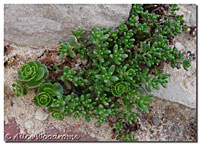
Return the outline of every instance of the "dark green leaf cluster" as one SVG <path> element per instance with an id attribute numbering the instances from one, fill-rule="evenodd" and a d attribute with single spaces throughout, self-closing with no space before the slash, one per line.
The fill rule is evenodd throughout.
<path id="1" fill-rule="evenodd" d="M 12 85 L 13 89 L 13 93 L 14 91 L 16 95 L 19 96 L 22 94 L 25 95 L 28 93 L 28 88 L 34 88 L 38 87 L 47 79 L 49 75 L 49 71 L 48 71 L 46 66 L 45 65 L 40 63 L 40 61 L 29 61 L 29 62 L 22 66 L 20 70 L 18 72 L 18 81 Z"/>
<path id="2" fill-rule="evenodd" d="M 74 58 L 76 55 L 74 51 L 77 51 L 80 55 L 82 59 L 86 56 L 85 55 L 88 51 L 86 47 L 85 48 L 86 42 L 86 41 L 82 39 L 82 36 L 86 33 L 83 31 L 79 28 L 80 29 L 78 29 L 74 31 L 72 31 L 72 32 L 75 37 L 71 37 L 69 38 L 69 42 L 65 43 L 66 42 L 59 41 L 59 43 L 61 47 L 61 49 L 58 49 L 58 52 L 60 52 L 59 58 L 63 58 L 64 56 L 68 56 L 68 52 L 71 58 Z"/>
<path id="3" fill-rule="evenodd" d="M 72 49 L 74 48 L 74 39 L 75 38 L 71 37 L 70 36 L 69 41 L 70 42 L 66 43 L 62 41 L 59 41 L 59 43 L 61 47 L 61 49 L 58 49 L 58 52 L 60 52 L 59 58 L 63 58 L 63 57 L 68 55 L 69 52 L 70 57 L 73 58 L 77 55 L 75 53 Z"/>
<path id="4" fill-rule="evenodd" d="M 34 98 L 34 102 L 36 106 L 45 106 L 47 107 L 51 105 L 51 104 L 55 101 L 53 100 L 58 98 L 58 96 L 62 96 L 63 92 L 63 90 L 62 86 L 58 83 L 50 84 L 52 83 L 46 83 L 42 85 L 41 85 L 38 90 L 39 90 L 39 94 L 37 94 Z"/>
<path id="5" fill-rule="evenodd" d="M 73 82 L 73 83 L 76 87 L 79 86 L 84 86 L 84 83 L 85 85 L 88 81 L 88 80 L 83 78 L 84 71 L 82 71 L 77 74 L 76 75 L 76 71 L 72 69 L 69 69 L 68 65 L 67 67 L 66 65 L 64 69 L 64 73 L 61 77 L 60 75 L 60 79 L 64 82 L 68 81 Z"/>
<path id="6" fill-rule="evenodd" d="M 26 95 L 28 93 L 28 89 L 20 82 L 18 80 L 18 83 L 13 83 L 12 86 L 13 91 L 16 95 L 18 98 L 21 94 Z"/>
<path id="7" fill-rule="evenodd" d="M 79 118 L 84 118 L 88 123 L 92 117 L 98 119 L 96 125 L 101 124 L 111 117 L 114 117 L 116 133 L 121 134 L 124 141 L 130 140 L 134 141 L 132 133 L 128 132 L 121 133 L 120 129 L 123 128 L 123 124 L 117 121 L 122 119 L 129 124 L 136 122 L 141 112 L 149 113 L 148 106 L 151 106 L 150 101 L 153 100 L 153 95 L 144 92 L 143 87 L 150 93 L 153 88 L 159 90 L 161 86 L 166 88 L 170 74 L 165 74 L 162 69 L 163 63 L 170 63 L 172 67 L 178 69 L 183 65 L 184 70 L 188 70 L 191 60 L 186 59 L 183 53 L 179 52 L 178 49 L 169 45 L 172 43 L 175 36 L 180 34 L 186 27 L 184 24 L 183 16 L 174 14 L 178 9 L 177 5 L 167 5 L 133 4 L 131 14 L 127 22 L 121 22 L 118 28 L 114 29 L 111 27 L 101 29 L 95 26 L 88 35 L 80 28 L 72 32 L 75 37 L 70 37 L 69 42 L 64 42 L 60 41 L 61 49 L 57 49 L 60 54 L 59 58 L 68 57 L 68 55 L 72 58 L 76 59 L 75 55 L 80 54 L 81 59 L 87 59 L 87 64 L 81 68 L 81 72 L 67 66 L 63 67 L 57 66 L 57 70 L 63 70 L 63 74 L 58 77 L 62 85 L 56 82 L 43 84 L 39 89 L 39 93 L 34 98 L 36 106 L 44 106 L 48 107 L 49 112 L 52 112 L 52 117 L 62 121 L 65 116 L 73 116 L 74 119 Z M 38 86 L 37 82 L 47 77 L 46 68 L 37 61 L 31 62 L 26 65 L 20 70 L 19 77 L 21 81 L 25 81 L 27 86 Z M 23 86 L 14 83 L 14 91 L 18 95 L 23 92 Z M 71 86 L 69 91 L 63 91 L 67 84 Z"/>
<path id="8" fill-rule="evenodd" d="M 22 67 L 18 72 L 18 80 L 25 83 L 28 88 L 34 88 L 40 86 L 42 84 L 43 80 L 48 78 L 49 73 L 46 66 L 43 64 L 42 64 L 38 61 L 31 61 L 29 62 L 23 66 Z"/>

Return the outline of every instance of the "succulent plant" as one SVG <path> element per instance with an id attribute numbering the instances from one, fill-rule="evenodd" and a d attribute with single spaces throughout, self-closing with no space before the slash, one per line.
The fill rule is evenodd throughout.
<path id="1" fill-rule="evenodd" d="M 64 116 L 61 112 L 55 111 L 53 112 L 52 113 L 52 117 L 58 120 L 63 120 L 64 118 Z"/>
<path id="2" fill-rule="evenodd" d="M 22 67 L 18 72 L 18 80 L 24 83 L 25 83 L 28 88 L 35 88 L 40 86 L 43 82 L 43 80 L 48 78 L 49 73 L 46 66 L 45 65 L 40 63 L 40 61 L 31 61 L 29 62 L 22 66 Z"/>
<path id="3" fill-rule="evenodd" d="M 114 88 L 111 89 L 113 90 L 111 90 L 113 95 L 119 97 L 124 93 L 128 91 L 128 86 L 126 82 L 119 82 L 115 84 Z"/>
<path id="4" fill-rule="evenodd" d="M 118 45 L 115 45 L 113 48 L 113 54 L 110 54 L 110 57 L 115 64 L 120 65 L 121 64 L 121 60 L 122 62 L 126 57 L 127 59 L 128 55 L 123 53 L 123 49 L 122 48 L 118 49 Z"/>
<path id="5" fill-rule="evenodd" d="M 56 70 L 63 71 L 63 74 L 58 76 L 56 81 L 41 85 L 44 79 L 48 78 L 48 72 L 45 66 L 38 61 L 31 61 L 21 68 L 18 74 L 18 78 L 21 83 L 13 84 L 13 90 L 18 96 L 25 92 L 26 87 L 30 88 L 39 87 L 39 93 L 34 98 L 36 106 L 45 106 L 52 113 L 52 117 L 59 120 L 63 120 L 65 116 L 73 116 L 73 119 L 80 118 L 84 118 L 89 123 L 92 117 L 98 119 L 95 125 L 100 125 L 110 118 L 113 118 L 116 139 L 117 138 L 122 141 L 136 141 L 133 137 L 133 129 L 130 129 L 132 124 L 137 122 L 137 118 L 140 117 L 140 112 L 149 113 L 148 107 L 151 106 L 150 101 L 153 100 L 153 95 L 144 92 L 143 88 L 147 92 L 151 92 L 153 88 L 158 90 L 162 87 L 166 88 L 170 74 L 164 73 L 163 68 L 164 63 L 170 64 L 172 68 L 178 69 L 182 66 L 186 71 L 190 66 L 191 60 L 187 58 L 175 47 L 169 44 L 173 43 L 173 38 L 186 29 L 186 25 L 184 24 L 183 15 L 178 15 L 174 12 L 179 9 L 177 5 L 168 5 L 158 4 L 154 5 L 148 4 L 133 4 L 129 19 L 125 22 L 121 22 L 118 28 L 113 29 L 112 27 L 102 29 L 95 26 L 88 35 L 80 28 L 72 32 L 75 37 L 70 37 L 69 42 L 59 42 L 62 48 L 57 50 L 60 54 L 59 58 L 67 57 L 75 58 L 76 54 L 80 54 L 81 59 L 87 59 L 87 65 L 81 66 L 81 70 L 76 70 L 67 66 L 56 66 Z M 72 85 L 65 91 L 62 89 L 67 86 L 66 83 Z M 132 110 L 137 108 L 137 112 Z M 57 83 L 58 80 L 61 84 Z"/>
<path id="6" fill-rule="evenodd" d="M 26 88 L 25 87 L 22 83 L 18 82 L 19 83 L 13 83 L 12 86 L 13 91 L 17 97 L 21 96 L 22 94 L 25 95 L 28 93 L 28 89 Z"/>
<path id="7" fill-rule="evenodd" d="M 53 101 L 53 100 L 55 97 L 63 94 L 63 90 L 62 86 L 58 83 L 50 84 L 52 83 L 47 83 L 43 84 L 42 86 L 40 86 L 39 90 L 39 94 L 38 94 L 34 97 L 34 101 L 35 105 L 40 106 L 45 106 L 47 107 L 51 105 Z"/>
<path id="8" fill-rule="evenodd" d="M 49 93 L 45 92 L 42 92 L 40 93 L 34 97 L 34 101 L 35 105 L 40 106 L 44 106 L 48 107 L 52 102 L 53 98 Z"/>
<path id="9" fill-rule="evenodd" d="M 115 75 L 113 75 L 115 70 L 115 65 L 112 65 L 107 71 L 105 67 L 102 67 L 101 70 L 101 74 L 96 75 L 95 78 L 99 80 L 103 80 L 104 83 L 109 86 L 112 85 L 110 84 L 119 80 L 119 78 Z"/>
<path id="10" fill-rule="evenodd" d="M 70 42 L 66 43 L 62 41 L 59 41 L 59 43 L 61 47 L 61 49 L 56 50 L 59 52 L 60 52 L 59 58 L 63 58 L 63 57 L 68 55 L 68 51 L 71 58 L 74 58 L 76 56 L 75 52 L 72 50 L 74 46 L 72 45 L 74 45 L 74 41 L 75 41 L 73 37 L 71 37 L 70 36 L 69 41 Z"/>
<path id="11" fill-rule="evenodd" d="M 88 83 L 88 80 L 83 78 L 82 76 L 84 75 L 84 71 L 80 71 L 76 76 L 76 71 L 72 69 L 68 69 L 70 68 L 67 66 L 65 66 L 64 70 L 64 74 L 61 76 L 60 77 L 61 80 L 65 82 L 68 81 L 72 82 L 76 87 L 79 86 L 84 86 L 85 83 Z"/>

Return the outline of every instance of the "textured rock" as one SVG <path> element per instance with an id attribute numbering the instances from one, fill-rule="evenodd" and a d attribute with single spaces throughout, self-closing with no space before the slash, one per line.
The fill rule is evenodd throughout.
<path id="1" fill-rule="evenodd" d="M 42 121 L 47 119 L 48 115 L 49 114 L 45 112 L 40 108 L 36 110 L 35 118 L 38 120 Z"/>
<path id="2" fill-rule="evenodd" d="M 71 31 L 79 27 L 87 31 L 94 27 L 95 25 L 101 27 L 111 27 L 109 26 L 117 27 L 121 22 L 125 21 L 129 17 L 129 13 L 132 6 L 127 4 L 113 5 L 102 4 L 96 5 L 71 5 L 67 4 L 61 5 L 16 5 L 6 4 L 4 8 L 5 12 L 4 17 L 5 34 L 4 36 L 7 41 L 21 45 L 43 46 L 54 47 L 60 39 L 68 39 L 71 34 Z"/>
<path id="3" fill-rule="evenodd" d="M 184 14 L 185 16 L 184 21 L 185 19 L 186 24 L 189 26 L 194 26 L 198 25 L 196 23 L 197 16 L 196 18 L 197 14 L 196 15 L 197 11 L 197 5 L 193 4 L 187 4 L 183 5 L 184 4 L 180 5 L 181 11 L 178 12 L 178 14 Z"/>

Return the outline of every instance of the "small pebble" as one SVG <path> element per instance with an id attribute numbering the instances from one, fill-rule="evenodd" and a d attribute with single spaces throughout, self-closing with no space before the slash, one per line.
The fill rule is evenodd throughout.
<path id="1" fill-rule="evenodd" d="M 28 129 L 32 129 L 34 127 L 34 123 L 33 122 L 29 120 L 30 121 L 25 122 L 25 128 Z"/>
<path id="2" fill-rule="evenodd" d="M 45 111 L 44 113 L 44 110 L 43 110 L 40 108 L 36 110 L 35 117 L 36 119 L 42 121 L 47 119 L 48 115 Z"/>
<path id="3" fill-rule="evenodd" d="M 146 127 L 149 131 L 151 129 L 151 125 L 148 123 L 147 122 Z"/>
<path id="4" fill-rule="evenodd" d="M 153 125 L 158 126 L 160 122 L 160 120 L 158 116 L 159 115 L 155 115 L 152 119 Z"/>

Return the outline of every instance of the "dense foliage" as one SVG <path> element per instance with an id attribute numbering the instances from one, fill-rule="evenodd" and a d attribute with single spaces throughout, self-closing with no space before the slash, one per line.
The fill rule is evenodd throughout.
<path id="1" fill-rule="evenodd" d="M 61 83 L 55 82 L 49 82 L 42 85 L 42 81 L 48 77 L 48 72 L 45 65 L 41 64 L 39 61 L 29 62 L 22 67 L 18 73 L 18 80 L 22 84 L 13 84 L 14 92 L 18 96 L 24 92 L 24 87 L 32 88 L 40 86 L 38 94 L 34 97 L 34 101 L 37 106 L 44 106 L 48 107 L 49 112 L 52 112 L 52 117 L 62 121 L 65 116 L 73 116 L 74 119 L 79 118 L 84 118 L 89 123 L 91 118 L 98 118 L 96 125 L 101 124 L 112 116 L 115 127 L 115 134 L 119 134 L 122 141 L 133 140 L 132 131 L 123 131 L 123 121 L 129 124 L 136 122 L 141 112 L 149 113 L 148 106 L 152 105 L 148 102 L 153 99 L 153 95 L 146 93 L 152 91 L 153 88 L 158 90 L 162 87 L 166 87 L 170 74 L 165 74 L 162 69 L 163 63 L 170 63 L 171 67 L 179 69 L 182 64 L 186 71 L 190 65 L 190 61 L 185 58 L 183 53 L 179 52 L 177 48 L 169 44 L 173 43 L 173 38 L 187 28 L 184 24 L 183 15 L 175 15 L 175 11 L 179 9 L 177 5 L 166 5 L 134 4 L 129 18 L 126 23 L 121 22 L 119 27 L 115 29 L 111 28 L 105 28 L 101 29 L 95 26 L 88 35 L 80 28 L 72 32 L 75 37 L 71 37 L 68 42 L 59 41 L 61 48 L 57 50 L 60 54 L 59 59 L 66 59 L 67 56 L 75 60 L 78 53 L 82 59 L 87 59 L 87 65 L 83 66 L 81 72 L 67 66 L 58 68 L 64 72 L 58 78 Z M 63 89 L 71 83 L 72 89 L 66 93 Z M 143 91 L 143 87 L 148 91 Z"/>

